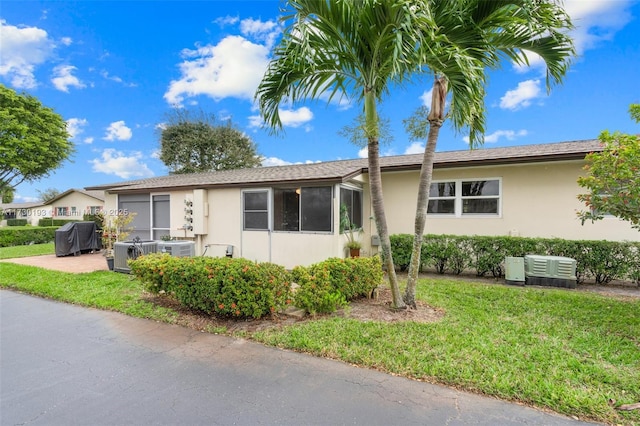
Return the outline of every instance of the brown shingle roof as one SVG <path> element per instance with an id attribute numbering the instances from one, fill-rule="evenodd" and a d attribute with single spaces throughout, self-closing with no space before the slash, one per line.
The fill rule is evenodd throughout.
<path id="1" fill-rule="evenodd" d="M 196 188 L 239 186 L 244 187 L 279 184 L 289 182 L 303 183 L 342 182 L 367 171 L 367 159 L 354 159 L 318 163 L 230 170 L 201 173 L 171 175 L 89 187 L 86 190 L 137 191 L 156 189 Z M 507 147 L 437 152 L 435 157 L 434 168 L 444 168 L 486 165 L 581 159 L 588 153 L 602 150 L 601 143 L 595 140 L 546 144 L 526 145 Z M 397 156 L 381 157 L 380 163 L 382 171 L 420 169 L 423 154 Z"/>

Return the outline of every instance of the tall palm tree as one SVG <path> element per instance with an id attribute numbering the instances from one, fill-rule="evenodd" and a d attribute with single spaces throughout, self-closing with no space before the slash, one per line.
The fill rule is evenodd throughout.
<path id="1" fill-rule="evenodd" d="M 294 103 L 306 99 L 319 99 L 323 97 L 345 96 L 354 98 L 362 104 L 365 121 L 364 130 L 368 140 L 368 166 L 370 192 L 377 230 L 392 292 L 393 305 L 396 309 L 405 307 L 398 285 L 394 267 L 385 213 L 379 161 L 379 122 L 377 106 L 392 83 L 400 83 L 413 72 L 421 61 L 416 58 L 426 28 L 430 28 L 427 11 L 415 6 L 415 1 L 401 0 L 288 0 L 289 14 L 283 18 L 289 25 L 273 54 L 273 58 L 257 90 L 256 95 L 262 115 L 267 125 L 276 130 L 282 128 L 278 110 L 283 101 Z"/>
<path id="2" fill-rule="evenodd" d="M 416 211 L 413 247 L 406 288 L 403 298 L 407 305 L 415 307 L 415 290 L 420 263 L 422 240 L 425 226 L 435 151 L 440 129 L 445 119 L 449 117 L 455 130 L 469 129 L 470 148 L 475 148 L 483 143 L 485 116 L 484 101 L 487 69 L 498 68 L 505 57 L 519 65 L 528 65 L 528 52 L 537 54 L 545 63 L 547 90 L 554 84 L 561 83 L 574 52 L 573 42 L 567 33 L 572 27 L 571 21 L 557 1 L 549 0 L 427 0 L 431 18 L 437 28 L 436 32 L 425 33 L 425 37 L 434 37 L 433 40 L 423 40 L 421 47 L 425 54 L 423 65 L 435 75 L 430 111 L 426 118 L 428 132 L 421 170 Z M 450 112 L 445 115 L 445 100 L 448 93 L 452 94 Z M 413 120 L 412 130 L 420 129 Z M 424 135 L 424 125 L 418 133 Z"/>

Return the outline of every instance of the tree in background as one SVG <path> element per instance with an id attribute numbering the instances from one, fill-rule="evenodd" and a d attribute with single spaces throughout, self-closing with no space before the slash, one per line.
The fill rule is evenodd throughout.
<path id="1" fill-rule="evenodd" d="M 519 65 L 528 65 L 528 53 L 534 53 L 545 62 L 547 74 L 547 89 L 554 83 L 561 83 L 574 51 L 573 42 L 566 34 L 572 27 L 569 17 L 557 2 L 545 0 L 532 2 L 528 0 L 424 0 L 420 9 L 428 10 L 435 27 L 424 33 L 426 38 L 420 48 L 424 53 L 421 66 L 434 75 L 430 108 L 420 108 L 415 116 L 404 123 L 414 138 L 427 138 L 421 169 L 416 210 L 413 247 L 404 297 L 405 304 L 415 307 L 415 292 L 421 261 L 421 250 L 426 221 L 435 152 L 440 129 L 447 118 L 451 120 L 454 130 L 469 129 L 469 146 L 474 149 L 483 143 L 486 109 L 484 103 L 487 76 L 486 69 L 497 69 L 506 58 Z M 447 113 L 445 101 L 450 93 L 451 105 Z"/>
<path id="2" fill-rule="evenodd" d="M 7 185 L 8 186 L 0 186 L 0 192 L 1 202 L 4 204 L 12 203 L 14 199 L 14 195 L 15 193 L 14 188 Z"/>
<path id="3" fill-rule="evenodd" d="M 598 136 L 604 147 L 603 151 L 589 154 L 585 158 L 587 163 L 584 167 L 587 176 L 578 178 L 578 184 L 588 190 L 588 193 L 578 195 L 578 199 L 586 204 L 588 210 L 577 212 L 583 223 L 588 220 L 594 221 L 602 219 L 605 213 L 610 214 L 631 223 L 632 227 L 640 230 L 640 136 L 615 132 L 604 131 Z M 629 113 L 636 122 L 640 123 L 640 104 L 630 105 Z"/>
<path id="4" fill-rule="evenodd" d="M 47 202 L 53 199 L 62 193 L 58 190 L 54 188 L 47 188 L 47 189 L 40 191 L 42 190 L 37 190 L 38 193 L 41 200 L 46 203 Z"/>
<path id="5" fill-rule="evenodd" d="M 230 121 L 219 123 L 212 114 L 201 112 L 195 117 L 192 112 L 175 109 L 169 116 L 167 125 L 161 132 L 161 150 L 160 159 L 169 168 L 172 173 L 178 174 L 257 167 L 261 164 L 261 158 L 257 152 L 255 143 L 245 134 L 234 127 Z"/>
<path id="6" fill-rule="evenodd" d="M 314 0 L 288 0 L 283 19 L 288 25 L 279 44 L 275 47 L 272 59 L 255 95 L 265 124 L 276 131 L 282 128 L 279 110 L 281 103 L 294 103 L 308 99 L 329 99 L 344 96 L 356 99 L 362 106 L 364 121 L 363 129 L 367 139 L 369 186 L 377 231 L 390 285 L 394 308 L 406 308 L 400 293 L 393 261 L 384 205 L 379 157 L 380 125 L 378 105 L 394 83 L 400 83 L 414 71 L 420 63 L 415 57 L 423 32 L 429 29 L 427 12 L 413 1 L 403 0 L 322 1 Z"/>
<path id="7" fill-rule="evenodd" d="M 42 105 L 36 98 L 26 94 L 20 94 L 0 84 L 0 187 L 9 187 L 13 188 L 25 181 L 34 181 L 48 176 L 50 172 L 60 167 L 65 160 L 74 152 L 74 144 L 68 140 L 69 136 L 66 129 L 66 124 L 62 117 L 49 108 Z"/>

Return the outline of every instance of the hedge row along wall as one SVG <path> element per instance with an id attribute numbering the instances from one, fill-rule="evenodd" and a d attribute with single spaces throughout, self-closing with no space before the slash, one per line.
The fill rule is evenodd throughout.
<path id="1" fill-rule="evenodd" d="M 34 244 L 48 243 L 54 241 L 55 237 L 55 231 L 59 227 L 35 227 L 28 226 L 24 227 L 6 227 L 0 228 L 0 247 L 5 247 L 29 244 L 33 243 Z"/>
<path id="2" fill-rule="evenodd" d="M 605 284 L 615 280 L 628 280 L 640 285 L 640 243 L 585 240 L 573 240 L 515 237 L 463 236 L 429 234 L 425 236 L 422 248 L 421 263 L 423 271 L 434 270 L 439 273 L 460 274 L 465 271 L 475 271 L 476 276 L 486 276 L 490 274 L 496 278 L 504 276 L 504 261 L 507 256 L 521 257 L 528 254 L 563 256 L 575 259 L 577 280 L 582 283 L 589 279 L 599 284 Z M 404 271 L 408 268 L 411 256 L 413 236 L 406 234 L 391 235 L 392 254 L 397 268 Z"/>

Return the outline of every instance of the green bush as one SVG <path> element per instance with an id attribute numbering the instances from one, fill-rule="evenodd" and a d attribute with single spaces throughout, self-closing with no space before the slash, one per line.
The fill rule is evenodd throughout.
<path id="1" fill-rule="evenodd" d="M 52 226 L 59 227 L 71 222 L 75 222 L 77 220 L 69 219 L 61 219 L 45 218 L 41 218 L 38 222 L 38 226 L 43 227 L 50 227 Z"/>
<path id="2" fill-rule="evenodd" d="M 24 227 L 6 227 L 0 228 L 0 247 L 6 247 L 23 245 L 28 244 L 35 244 L 48 243 L 55 240 L 55 231 L 58 227 L 36 227 L 26 226 Z"/>
<path id="3" fill-rule="evenodd" d="M 257 263 L 241 258 L 224 258 L 196 257 L 184 258 L 172 257 L 166 254 L 153 253 L 129 262 L 132 274 L 142 281 L 148 290 L 155 293 L 164 292 L 173 294 L 180 303 L 188 308 L 211 314 L 242 318 L 258 318 L 281 311 L 291 302 L 290 283 L 290 274 L 281 266 L 269 263 Z"/>
<path id="4" fill-rule="evenodd" d="M 7 226 L 27 226 L 28 222 L 28 220 L 26 219 L 7 219 Z"/>
<path id="5" fill-rule="evenodd" d="M 467 269 L 475 269 L 476 275 L 483 276 L 490 273 L 495 277 L 504 277 L 504 258 L 510 256 L 521 257 L 527 254 L 536 254 L 568 257 L 576 260 L 576 276 L 578 283 L 583 283 L 588 277 L 600 284 L 606 284 L 615 279 L 627 279 L 640 284 L 640 243 L 632 242 L 622 242 L 554 239 L 515 237 L 465 236 L 437 235 L 429 234 L 424 237 L 422 249 L 422 264 L 434 268 L 437 273 L 451 272 L 458 275 Z M 394 259 L 401 259 L 397 269 L 404 270 L 409 265 L 411 254 L 413 236 L 406 234 L 390 236 Z"/>
<path id="6" fill-rule="evenodd" d="M 294 304 L 312 314 L 333 312 L 338 308 L 345 305 L 348 301 L 361 297 L 369 296 L 382 282 L 383 275 L 380 257 L 371 257 L 349 258 L 331 258 L 307 267 L 296 267 L 292 272 L 292 278 L 298 285 L 294 298 Z"/>

